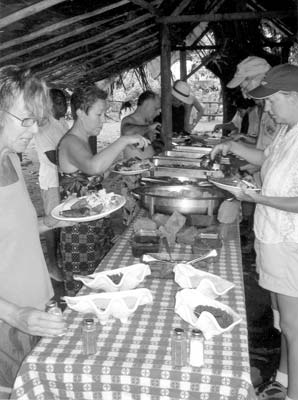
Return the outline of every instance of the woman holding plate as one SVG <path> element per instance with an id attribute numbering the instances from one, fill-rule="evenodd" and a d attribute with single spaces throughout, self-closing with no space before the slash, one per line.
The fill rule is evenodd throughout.
<path id="1" fill-rule="evenodd" d="M 148 143 L 146 139 L 139 135 L 127 136 L 122 136 L 97 154 L 93 154 L 88 141 L 89 137 L 100 133 L 104 122 L 107 105 L 107 94 L 96 86 L 92 84 L 83 86 L 75 89 L 71 97 L 71 106 L 74 119 L 74 124 L 61 140 L 57 150 L 58 154 L 57 158 L 60 172 L 60 184 L 63 198 L 75 193 L 78 197 L 83 196 L 88 192 L 101 189 L 102 174 L 109 168 L 124 149 L 129 145 L 135 145 L 140 148 L 146 147 Z M 73 274 L 87 275 L 94 272 L 99 263 L 112 246 L 113 232 L 111 228 L 109 219 L 105 218 L 87 223 L 83 222 L 75 226 L 66 228 L 61 230 L 61 243 L 62 265 L 67 295 L 73 295 L 81 288 L 81 283 L 73 279 Z"/>
<path id="2" fill-rule="evenodd" d="M 275 377 L 266 385 L 259 390 L 258 399 L 278 398 L 289 400 L 298 398 L 298 382 L 297 378 L 298 364 L 298 307 L 298 160 L 298 66 L 284 64 L 272 68 L 266 75 L 261 85 L 248 93 L 255 99 L 265 99 L 265 109 L 270 113 L 277 123 L 283 124 L 273 143 L 264 150 L 251 149 L 237 142 L 228 142 L 215 146 L 211 154 L 213 158 L 219 151 L 224 154 L 231 152 L 246 159 L 250 163 L 261 166 L 262 189 L 261 194 L 251 191 L 243 190 L 237 195 L 238 199 L 256 203 L 256 209 L 254 219 L 254 227 L 256 238 L 257 263 L 259 270 L 259 284 L 272 293 L 275 327 L 280 326 L 281 334 L 281 350 L 280 363 Z M 280 319 L 280 324 L 276 324 L 278 315 Z"/>

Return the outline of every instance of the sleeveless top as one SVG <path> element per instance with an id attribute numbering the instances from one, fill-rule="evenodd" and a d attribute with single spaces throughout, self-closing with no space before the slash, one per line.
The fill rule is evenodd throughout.
<path id="1" fill-rule="evenodd" d="M 66 173 L 62 172 L 59 168 L 59 148 L 62 141 L 69 132 L 69 130 L 60 140 L 57 146 L 56 153 L 56 157 L 59 174 L 59 179 L 61 199 L 63 200 L 71 194 L 76 194 L 78 198 L 85 195 L 91 191 L 97 191 L 102 189 L 102 184 L 103 176 L 89 176 L 83 172 L 79 170 L 71 173 Z M 89 144 L 92 154 L 95 154 L 95 152 L 93 140 L 89 140 Z"/>
<path id="2" fill-rule="evenodd" d="M 12 152 L 9 156 L 12 163 L 16 170 L 18 177 L 18 181 L 7 186 L 0 187 L 0 252 L 1 256 L 0 267 L 0 295 L 6 300 L 21 306 L 28 306 L 37 308 L 43 310 L 47 301 L 53 296 L 53 291 L 42 249 L 39 236 L 37 215 L 28 193 L 24 180 L 18 156 Z"/>

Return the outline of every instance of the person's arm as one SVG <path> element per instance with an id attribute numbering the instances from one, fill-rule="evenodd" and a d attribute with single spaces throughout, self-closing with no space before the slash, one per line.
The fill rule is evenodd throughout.
<path id="1" fill-rule="evenodd" d="M 60 335 L 64 333 L 66 328 L 65 323 L 62 316 L 53 315 L 30 307 L 20 307 L 0 297 L 0 319 L 12 326 L 28 334 L 38 336 L 48 336 L 50 337 Z"/>
<path id="2" fill-rule="evenodd" d="M 186 131 L 189 132 L 195 127 L 200 120 L 204 114 L 204 108 L 201 104 L 197 99 L 198 98 L 194 98 L 193 102 L 189 107 L 188 104 L 185 108 L 185 112 L 184 125 Z M 195 108 L 197 112 L 194 120 L 191 125 L 190 123 L 190 120 L 191 112 L 193 107 Z"/>
<path id="3" fill-rule="evenodd" d="M 140 135 L 132 135 L 122 136 L 97 154 L 94 155 L 84 147 L 79 139 L 73 135 L 68 135 L 61 144 L 60 149 L 60 157 L 62 152 L 62 146 L 69 162 L 83 172 L 89 175 L 99 175 L 105 172 L 113 163 L 119 155 L 125 148 L 128 145 L 137 145 L 138 148 L 142 148 L 147 147 L 148 141 Z"/>
<path id="4" fill-rule="evenodd" d="M 121 126 L 121 135 L 134 135 L 138 134 L 145 137 L 149 138 L 151 142 L 152 141 L 154 140 L 157 132 L 161 125 L 159 122 L 155 122 L 151 124 L 145 125 L 139 125 L 135 123 L 129 119 L 124 118 L 122 121 Z"/>
<path id="5" fill-rule="evenodd" d="M 284 211 L 289 212 L 298 213 L 298 197 L 281 197 L 267 196 L 247 190 L 243 190 L 237 197 L 240 201 L 248 201 L 253 202 Z"/>
<path id="6" fill-rule="evenodd" d="M 220 124 L 216 124 L 213 129 L 213 131 L 216 131 L 221 129 L 226 130 L 232 130 L 230 131 L 237 130 L 238 132 L 238 129 L 233 122 L 234 121 L 229 121 L 231 122 L 228 122 Z"/>
<path id="7" fill-rule="evenodd" d="M 213 158 L 217 155 L 215 154 L 222 153 L 225 157 L 228 153 L 232 153 L 244 159 L 250 163 L 258 166 L 262 165 L 265 159 L 264 150 L 259 150 L 253 147 L 237 142 L 232 141 L 228 141 L 217 145 L 215 145 L 210 154 L 211 159 L 215 159 Z"/>

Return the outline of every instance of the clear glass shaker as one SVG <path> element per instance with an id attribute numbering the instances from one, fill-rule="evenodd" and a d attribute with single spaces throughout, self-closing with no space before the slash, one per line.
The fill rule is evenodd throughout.
<path id="1" fill-rule="evenodd" d="M 185 366 L 187 363 L 187 343 L 188 343 L 186 335 L 183 328 L 175 328 L 172 336 L 171 343 L 171 350 L 172 362 L 174 366 Z"/>
<path id="2" fill-rule="evenodd" d="M 46 312 L 50 314 L 57 315 L 59 316 L 62 315 L 62 311 L 61 310 L 58 306 L 58 303 L 54 300 L 50 300 L 46 303 L 45 310 Z"/>
<path id="3" fill-rule="evenodd" d="M 190 366 L 200 367 L 204 365 L 204 339 L 203 335 L 201 331 L 197 329 L 193 329 L 191 333 L 190 343 L 189 362 Z"/>
<path id="4" fill-rule="evenodd" d="M 82 336 L 83 344 L 83 351 L 85 355 L 95 354 L 97 351 L 97 339 L 96 326 L 93 318 L 85 318 L 83 322 L 82 332 L 83 338 Z"/>

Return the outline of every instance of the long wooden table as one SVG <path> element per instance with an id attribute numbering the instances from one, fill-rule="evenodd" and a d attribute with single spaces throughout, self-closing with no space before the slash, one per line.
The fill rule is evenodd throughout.
<path id="1" fill-rule="evenodd" d="M 140 306 L 127 324 L 122 324 L 117 320 L 111 320 L 102 327 L 98 322 L 98 353 L 91 356 L 83 356 L 81 330 L 84 315 L 68 309 L 64 313 L 68 327 L 65 337 L 51 339 L 43 338 L 23 363 L 15 382 L 11 399 L 50 400 L 77 399 L 169 400 L 179 399 L 202 400 L 254 400 L 255 396 L 250 377 L 246 315 L 238 225 L 232 226 L 232 236 L 224 244 L 218 261 L 210 265 L 209 272 L 215 273 L 235 283 L 236 287 L 218 300 L 229 305 L 242 316 L 243 322 L 234 328 L 232 332 L 217 336 L 205 342 L 205 365 L 201 368 L 172 366 L 170 351 L 170 337 L 175 327 L 184 327 L 188 333 L 192 328 L 173 312 L 175 294 L 180 287 L 172 280 L 146 278 L 144 286 L 151 290 L 153 297 L 153 305 Z M 132 228 L 129 228 L 118 241 L 100 265 L 98 269 L 112 269 L 138 262 L 132 255 L 130 245 Z M 174 254 L 190 256 L 191 251 L 190 246 L 175 245 Z M 80 294 L 89 294 L 89 289 L 83 288 Z"/>

